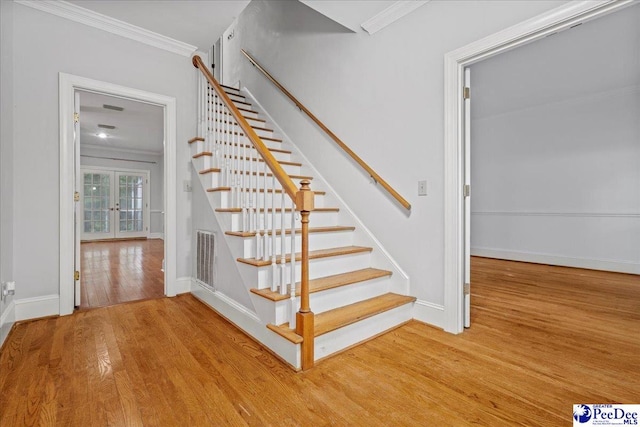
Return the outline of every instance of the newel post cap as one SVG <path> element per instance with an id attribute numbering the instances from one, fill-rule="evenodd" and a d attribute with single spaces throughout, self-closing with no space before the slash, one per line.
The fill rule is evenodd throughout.
<path id="1" fill-rule="evenodd" d="M 298 211 L 312 211 L 314 208 L 314 194 L 310 188 L 310 181 L 308 180 L 301 181 L 301 186 L 300 190 L 296 194 L 296 207 Z"/>

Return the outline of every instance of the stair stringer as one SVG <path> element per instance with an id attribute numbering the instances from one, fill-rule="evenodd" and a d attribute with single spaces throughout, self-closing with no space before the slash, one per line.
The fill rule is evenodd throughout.
<path id="1" fill-rule="evenodd" d="M 388 270 L 394 272 L 389 279 L 389 292 L 406 295 L 410 295 L 410 278 L 399 264 L 383 246 L 338 193 L 327 181 L 277 123 L 274 119 L 253 95 L 247 87 L 243 86 L 239 91 L 252 101 L 253 108 L 266 118 L 270 125 L 283 141 L 282 144 L 292 151 L 292 158 L 303 164 L 301 173 L 314 177 L 312 184 L 312 190 L 326 190 L 324 206 L 334 206 L 339 208 L 338 221 L 341 225 L 355 225 L 353 240 L 353 245 L 372 247 L 371 264 L 377 268 Z M 310 226 L 313 226 L 313 211 L 310 216 Z"/>
<path id="2" fill-rule="evenodd" d="M 216 260 L 218 265 L 225 265 L 224 274 L 217 273 L 215 288 L 204 285 L 192 278 L 191 285 L 191 293 L 250 336 L 265 346 L 285 362 L 298 371 L 301 367 L 301 347 L 268 330 L 266 326 L 264 310 L 257 310 L 254 296 L 249 290 L 251 284 L 243 280 L 239 264 L 234 257 L 229 236 L 225 232 L 219 213 L 215 211 L 216 206 L 213 205 L 213 198 L 208 195 L 202 175 L 195 170 L 195 166 L 192 161 L 192 174 L 198 177 L 201 185 L 193 187 L 193 191 L 201 192 L 211 210 L 207 212 L 208 217 L 213 212 L 213 220 L 208 222 L 212 227 L 217 239 L 217 258 L 225 258 L 223 263 Z M 217 288 L 238 290 L 243 288 L 252 306 L 248 307 Z M 238 282 L 242 282 L 245 286 L 237 286 Z"/>

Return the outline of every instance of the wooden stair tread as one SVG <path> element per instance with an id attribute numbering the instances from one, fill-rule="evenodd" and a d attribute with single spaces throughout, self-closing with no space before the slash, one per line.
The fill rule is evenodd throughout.
<path id="1" fill-rule="evenodd" d="M 272 137 L 262 136 L 258 135 L 258 136 L 261 140 L 265 140 L 273 142 L 282 142 L 282 139 Z M 228 132 L 224 131 L 226 132 L 221 132 L 227 134 L 237 135 L 241 137 L 245 137 L 246 135 L 242 132 L 236 131 L 232 132 Z M 249 145 L 245 145 L 243 146 L 250 147 Z M 234 143 L 233 145 L 239 145 L 235 143 Z M 208 130 L 212 131 L 212 128 Z"/>
<path id="2" fill-rule="evenodd" d="M 206 152 L 207 151 L 203 152 L 197 153 L 196 154 L 191 157 L 195 159 L 197 158 L 205 156 L 212 156 L 212 153 L 210 152 Z"/>
<path id="3" fill-rule="evenodd" d="M 275 130 L 267 128 L 255 125 L 251 125 L 252 128 L 255 129 L 271 132 L 275 132 L 273 131 Z M 216 123 L 217 122 L 232 124 L 236 124 L 236 122 L 235 121 L 221 120 L 215 119 Z M 258 119 L 248 119 L 251 120 L 255 120 L 263 122 L 266 124 L 266 120 Z"/>
<path id="4" fill-rule="evenodd" d="M 216 208 L 216 212 L 227 213 L 242 213 L 242 208 Z M 314 208 L 313 212 L 338 212 L 340 208 L 328 208 Z M 292 208 L 285 208 L 285 212 L 291 212 Z M 280 212 L 283 210 L 280 208 L 276 208 L 275 211 Z M 264 207 L 258 211 L 264 212 Z M 269 208 L 267 210 L 271 212 L 272 208 Z"/>
<path id="5" fill-rule="evenodd" d="M 289 328 L 289 324 L 288 322 L 280 326 L 272 324 L 267 324 L 267 328 L 280 335 L 291 342 L 295 344 L 299 344 L 303 342 L 303 337 L 297 334 L 293 329 Z"/>
<path id="6" fill-rule="evenodd" d="M 310 293 L 318 292 L 339 287 L 387 276 L 391 276 L 392 272 L 373 268 L 367 268 L 365 269 L 313 279 L 309 281 L 309 289 Z M 260 289 L 252 288 L 251 292 L 272 301 L 279 301 L 291 298 L 289 294 L 283 295 L 276 291 L 272 291 L 270 288 Z M 296 296 L 300 296 L 300 283 L 296 283 Z"/>
<path id="7" fill-rule="evenodd" d="M 240 90 L 241 89 L 230 86 L 222 84 L 219 85 L 222 87 L 222 88 L 231 90 L 239 92 Z"/>
<path id="8" fill-rule="evenodd" d="M 213 187 L 215 188 L 209 188 L 205 190 L 208 192 L 218 192 L 231 191 L 231 187 Z M 326 195 L 326 191 L 313 191 L 314 195 L 319 195 L 321 196 Z M 276 194 L 280 194 L 282 193 L 282 189 L 276 189 L 275 192 Z M 264 188 L 261 188 L 257 190 L 257 191 L 261 193 L 264 193 Z M 267 189 L 267 193 L 272 193 L 275 191 L 272 189 Z M 249 191 L 248 187 L 243 189 L 245 192 Z M 254 188 L 252 192 L 257 192 Z"/>
<path id="9" fill-rule="evenodd" d="M 282 165 L 297 166 L 302 166 L 302 164 L 303 163 L 280 160 L 276 161 Z M 213 154 L 212 152 L 204 151 L 203 152 L 197 153 L 192 156 L 194 159 L 205 156 L 212 156 Z M 242 156 L 234 156 L 231 158 L 235 159 L 240 160 L 249 160 L 249 159 Z M 264 162 L 263 158 L 259 158 L 258 161 L 260 162 Z M 251 158 L 251 161 L 256 161 L 256 158 Z M 223 158 L 229 158 L 229 156 L 223 156 Z"/>
<path id="10" fill-rule="evenodd" d="M 371 252 L 373 248 L 358 246 L 347 246 L 345 247 L 341 247 L 324 249 L 312 251 L 309 251 L 309 259 L 315 259 L 360 253 Z M 271 266 L 271 260 L 257 260 L 254 258 L 238 258 L 237 261 L 246 264 L 258 267 L 267 266 Z M 298 261 L 302 258 L 300 253 L 295 253 L 295 260 Z M 285 257 L 286 262 L 290 262 L 291 255 L 289 254 Z"/>
<path id="11" fill-rule="evenodd" d="M 327 226 L 325 227 L 309 227 L 309 233 L 322 233 L 326 232 L 349 231 L 354 231 L 356 227 L 350 226 Z M 245 237 L 255 237 L 257 232 L 240 232 L 228 231 L 224 233 L 230 236 L 247 238 Z M 286 229 L 284 234 L 288 235 L 291 234 L 291 229 Z M 296 229 L 296 234 L 300 235 L 302 229 Z M 276 235 L 280 235 L 282 234 L 281 230 L 276 230 Z M 272 234 L 272 230 L 267 230 L 267 234 L 270 235 Z"/>
<path id="12" fill-rule="evenodd" d="M 287 154 L 292 154 L 291 150 L 287 150 L 272 148 L 267 147 L 268 151 L 275 152 Z M 238 146 L 242 148 L 250 148 L 250 149 L 254 148 L 252 145 L 246 144 L 233 143 L 229 145 Z M 194 142 L 200 141 L 204 142 L 206 140 L 202 137 L 195 137 L 191 139 L 187 142 L 190 144 Z M 282 142 L 282 140 L 274 140 L 274 142 Z M 262 139 L 266 139 L 268 138 L 264 138 Z"/>
<path id="13" fill-rule="evenodd" d="M 231 101 L 235 104 L 240 103 L 238 104 L 243 104 L 249 106 L 253 105 L 252 104 L 244 101 L 233 100 Z M 224 105 L 224 103 L 215 103 L 218 105 Z M 238 96 L 242 96 L 244 99 L 244 96 L 240 95 L 235 95 Z M 211 103 L 210 101 L 209 103 Z"/>
<path id="14" fill-rule="evenodd" d="M 393 293 L 388 293 L 383 295 L 341 307 L 321 313 L 315 315 L 314 324 L 314 336 L 317 337 L 335 330 L 381 313 L 415 301 L 415 297 L 406 296 Z"/>

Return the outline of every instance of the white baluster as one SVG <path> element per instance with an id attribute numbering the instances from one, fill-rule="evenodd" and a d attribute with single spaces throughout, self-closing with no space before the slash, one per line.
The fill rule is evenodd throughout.
<path id="1" fill-rule="evenodd" d="M 295 203 L 293 199 L 291 202 L 292 209 L 291 210 L 291 247 L 290 252 L 291 256 L 290 265 L 291 274 L 290 291 L 290 319 L 289 324 L 290 328 L 295 330 L 296 326 L 296 315 L 297 311 L 296 294 L 296 281 L 295 264 L 296 266 L 295 256 L 296 252 L 295 247 Z"/>
<path id="2" fill-rule="evenodd" d="M 247 203 L 246 196 L 247 198 L 246 190 L 248 186 L 247 183 L 247 150 L 246 145 L 243 144 L 243 156 L 241 172 L 241 191 L 240 195 L 242 211 L 242 227 L 241 231 L 245 232 L 250 230 L 250 225 L 247 224 Z M 241 138 L 238 138 L 239 143 Z"/>
<path id="3" fill-rule="evenodd" d="M 256 259 L 262 259 L 263 255 L 263 250 L 261 236 L 262 231 L 261 222 L 263 218 L 260 209 L 261 203 L 261 199 L 259 196 L 260 182 L 259 177 L 260 179 L 260 165 L 258 155 L 256 152 L 255 164 L 256 162 L 256 185 L 255 192 L 254 196 L 256 200 L 257 209 L 256 210 L 256 227 L 257 225 L 256 236 L 257 239 L 256 244 Z M 262 204 L 263 208 L 265 206 Z"/>
<path id="4" fill-rule="evenodd" d="M 237 185 L 239 164 L 240 158 L 240 153 L 239 148 L 236 142 L 236 134 L 237 124 L 234 119 L 231 123 L 231 143 L 233 150 L 232 162 L 233 166 L 233 172 L 231 180 L 232 183 L 231 188 L 231 193 L 232 203 L 234 208 L 238 208 L 239 206 L 237 202 L 237 195 L 238 189 Z"/>
<path id="5" fill-rule="evenodd" d="M 267 199 L 268 201 L 267 193 L 267 182 L 268 168 L 266 162 L 263 162 L 264 166 L 263 192 L 264 210 L 264 228 L 263 232 L 264 238 L 263 260 L 266 261 L 269 259 L 269 240 L 267 231 L 269 230 L 268 220 Z"/>
<path id="6" fill-rule="evenodd" d="M 281 240 L 280 263 L 280 294 L 286 295 L 286 288 L 287 290 L 285 273 L 286 267 L 286 250 L 285 217 L 285 197 L 287 196 L 285 193 L 284 188 L 282 188 L 281 197 Z"/>
<path id="7" fill-rule="evenodd" d="M 204 78 L 199 72 L 198 77 L 198 96 L 197 100 L 198 116 L 198 136 L 200 136 L 204 135 L 203 131 L 202 130 L 202 116 L 203 112 L 202 107 L 203 107 L 202 103 L 202 99 L 203 81 Z"/>
<path id="8" fill-rule="evenodd" d="M 271 239 L 272 245 L 271 252 L 272 274 L 272 291 L 276 292 L 277 288 L 277 267 L 276 252 L 277 248 L 276 235 L 276 225 L 275 192 L 275 185 L 276 181 L 274 173 L 272 176 L 272 182 L 271 205 L 272 209 L 271 214 Z M 280 237 L 284 240 L 284 234 Z M 281 215 L 285 214 L 283 212 Z"/>
<path id="9" fill-rule="evenodd" d="M 219 139 L 220 117 L 220 110 L 218 106 L 218 96 L 215 92 L 213 98 L 211 107 L 214 111 L 214 119 L 213 136 L 212 167 L 220 168 L 220 144 Z M 218 187 L 220 182 L 220 173 L 218 173 Z"/>
<path id="10" fill-rule="evenodd" d="M 249 200 L 250 212 L 249 213 L 250 231 L 257 231 L 256 222 L 256 214 L 254 202 L 254 190 L 257 182 L 254 178 L 254 171 L 253 152 L 252 145 L 249 143 L 249 182 L 249 190 L 248 194 Z M 257 250 L 256 255 L 257 257 Z"/>

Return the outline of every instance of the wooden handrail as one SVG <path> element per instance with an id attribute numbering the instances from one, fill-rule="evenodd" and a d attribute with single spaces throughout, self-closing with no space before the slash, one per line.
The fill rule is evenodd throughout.
<path id="1" fill-rule="evenodd" d="M 244 49 L 240 49 L 248 60 L 288 97 L 296 106 L 304 112 L 326 133 L 333 139 L 336 144 L 340 147 L 373 178 L 376 182 L 381 184 L 384 189 L 399 203 L 407 210 L 411 210 L 411 204 L 405 199 L 354 152 L 336 135 L 326 126 L 298 100 L 252 57 Z"/>
<path id="2" fill-rule="evenodd" d="M 262 141 L 255 131 L 240 112 L 216 80 L 198 55 L 194 55 L 192 59 L 193 65 L 201 71 L 219 96 L 224 102 L 234 118 L 242 129 L 244 133 L 262 157 L 284 189 L 291 199 L 295 201 L 298 188 Z M 302 207 L 297 206 L 299 211 Z"/>

